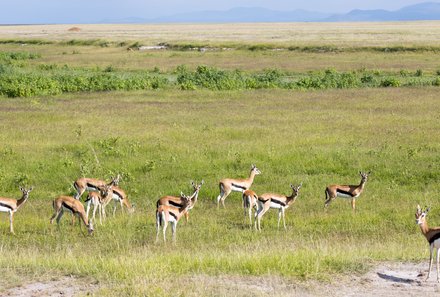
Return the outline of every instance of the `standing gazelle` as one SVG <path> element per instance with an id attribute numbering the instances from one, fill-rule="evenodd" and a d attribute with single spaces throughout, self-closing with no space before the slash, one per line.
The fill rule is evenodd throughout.
<path id="1" fill-rule="evenodd" d="M 80 218 L 79 223 L 80 228 L 81 226 L 81 220 L 87 228 L 90 236 L 94 231 L 92 222 L 88 220 L 84 208 L 83 204 L 78 200 L 73 197 L 69 196 L 60 196 L 53 201 L 54 213 L 50 220 L 50 222 L 52 225 L 55 218 L 58 225 L 63 215 L 64 210 L 70 211 L 75 217 L 75 215 Z"/>
<path id="2" fill-rule="evenodd" d="M 359 197 L 363 190 L 367 181 L 368 177 L 371 172 L 366 173 L 358 172 L 361 176 L 361 181 L 359 185 L 331 185 L 326 188 L 325 193 L 326 197 L 325 204 L 326 209 L 330 203 L 337 197 L 346 198 L 351 198 L 351 202 L 353 211 L 355 211 L 355 200 Z"/>
<path id="3" fill-rule="evenodd" d="M 119 203 L 121 207 L 121 211 L 124 212 L 124 204 L 127 209 L 129 214 L 131 214 L 134 212 L 135 208 L 134 209 L 134 204 L 131 204 L 125 191 L 120 188 L 116 186 L 112 186 L 112 197 L 114 202 L 113 215 L 114 217 L 115 215 L 118 202 Z M 103 205 L 104 209 L 106 206 L 110 201 L 110 200 Z"/>
<path id="4" fill-rule="evenodd" d="M 429 279 L 431 271 L 433 260 L 434 249 L 436 249 L 436 258 L 437 278 L 437 282 L 440 283 L 439 272 L 439 260 L 440 254 L 439 256 L 440 246 L 440 227 L 429 228 L 427 223 L 426 218 L 429 208 L 424 211 L 423 212 L 418 204 L 417 209 L 415 215 L 416 219 L 416 223 L 420 226 L 421 231 L 426 238 L 429 244 L 430 248 L 430 258 L 428 275 L 426 281 Z"/>
<path id="5" fill-rule="evenodd" d="M 218 208 L 220 200 L 224 208 L 225 206 L 224 202 L 226 198 L 232 191 L 241 192 L 248 190 L 251 186 L 256 175 L 262 174 L 261 172 L 255 165 L 251 165 L 250 176 L 246 179 L 233 179 L 227 178 L 220 180 L 219 184 L 220 192 L 217 198 L 217 204 Z"/>
<path id="6" fill-rule="evenodd" d="M 99 187 L 101 187 L 105 185 L 113 186 L 117 186 L 119 184 L 120 180 L 120 175 L 118 174 L 116 178 L 112 177 L 111 176 L 111 181 L 108 183 L 102 180 L 91 178 L 87 178 L 83 177 L 76 180 L 73 185 L 77 193 L 75 194 L 74 198 L 79 200 L 85 191 L 93 191 L 97 192 L 99 191 Z"/>
<path id="7" fill-rule="evenodd" d="M 111 200 L 113 195 L 112 186 L 108 185 L 103 185 L 105 186 L 99 187 L 98 186 L 99 192 L 89 192 L 85 201 L 87 204 L 86 211 L 86 215 L 88 219 L 89 217 L 89 212 L 92 204 L 93 206 L 93 213 L 92 218 L 94 222 L 95 220 L 96 211 L 98 208 L 100 223 L 101 226 L 102 224 L 102 217 L 104 217 L 104 221 L 106 219 L 106 215 L 104 205 L 107 205 L 110 200 Z"/>
<path id="8" fill-rule="evenodd" d="M 248 211 L 250 227 L 252 228 L 252 210 L 254 207 L 257 211 L 258 209 L 258 197 L 256 193 L 254 191 L 250 190 L 245 190 L 247 191 L 244 191 L 242 196 L 243 200 L 244 215 L 246 218 L 246 211 Z"/>
<path id="9" fill-rule="evenodd" d="M 190 198 L 181 193 L 182 201 L 182 207 L 176 207 L 168 205 L 159 205 L 156 211 L 156 242 L 158 242 L 159 232 L 162 225 L 163 233 L 163 237 L 165 243 L 166 241 L 166 230 L 169 222 L 172 226 L 172 239 L 174 243 L 176 239 L 176 232 L 177 224 L 180 219 L 188 210 L 191 204 Z"/>
<path id="10" fill-rule="evenodd" d="M 283 195 L 271 193 L 266 193 L 258 196 L 258 210 L 256 216 L 255 226 L 257 230 L 261 231 L 261 219 L 264 214 L 271 208 L 278 209 L 278 228 L 279 230 L 280 220 L 282 215 L 283 221 L 284 229 L 286 229 L 285 218 L 285 209 L 286 209 L 295 202 L 299 194 L 299 191 L 302 186 L 302 183 L 296 187 L 291 184 L 290 186 L 293 192 L 290 196 Z"/>
<path id="11" fill-rule="evenodd" d="M 164 196 L 159 199 L 156 204 L 157 208 L 161 205 L 169 205 L 174 206 L 179 208 L 183 207 L 183 202 L 184 198 L 181 196 L 178 197 L 174 196 Z M 195 205 L 198 199 L 198 197 L 201 187 L 204 183 L 203 179 L 200 184 L 194 183 L 194 181 L 191 182 L 194 192 L 189 198 L 190 200 L 190 205 L 185 213 L 186 222 L 188 222 L 189 216 L 189 212 Z"/>
<path id="12" fill-rule="evenodd" d="M 13 223 L 13 216 L 16 211 L 26 202 L 29 196 L 29 192 L 31 192 L 33 188 L 33 187 L 29 188 L 28 190 L 24 188 L 20 187 L 19 189 L 20 189 L 22 193 L 22 197 L 18 200 L 10 198 L 8 198 L 0 197 L 0 212 L 5 212 L 9 213 L 10 228 L 10 232 L 14 234 Z"/>

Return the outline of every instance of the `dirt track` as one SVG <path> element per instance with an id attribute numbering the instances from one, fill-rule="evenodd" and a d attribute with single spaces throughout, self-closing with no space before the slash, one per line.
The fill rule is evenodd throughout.
<path id="1" fill-rule="evenodd" d="M 436 273 L 434 264 L 430 279 L 425 282 L 428 266 L 427 261 L 422 263 L 382 263 L 363 275 L 345 276 L 328 283 L 313 281 L 298 283 L 293 283 L 281 278 L 256 277 L 204 276 L 199 275 L 191 277 L 189 281 L 199 285 L 187 296 L 300 296 L 358 296 L 375 297 L 440 296 L 440 285 L 436 280 Z M 1 296 L 22 297 L 64 296 L 68 297 L 89 295 L 98 289 L 98 285 L 71 277 L 63 277 L 63 278 L 25 284 L 2 292 Z"/>

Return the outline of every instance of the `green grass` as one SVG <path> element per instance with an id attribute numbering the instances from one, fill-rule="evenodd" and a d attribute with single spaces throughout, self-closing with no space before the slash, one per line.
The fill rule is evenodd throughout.
<path id="1" fill-rule="evenodd" d="M 239 91 L 180 91 L 174 90 L 96 93 L 27 99 L 1 99 L 0 106 L 2 133 L 0 137 L 0 185 L 2 196 L 17 197 L 19 184 L 35 185 L 29 200 L 15 216 L 16 236 L 10 236 L 5 214 L 0 221 L 0 270 L 10 274 L 91 276 L 106 285 L 96 293 L 104 295 L 180 294 L 194 285 L 186 279 L 193 276 L 277 276 L 296 279 L 326 279 L 334 273 L 345 274 L 364 272 L 373 261 L 396 260 L 419 260 L 427 258 L 428 248 L 413 219 L 416 203 L 433 207 L 429 220 L 432 225 L 438 223 L 439 133 L 437 88 L 393 88 L 387 89 L 334 90 L 308 92 L 275 90 Z M 109 218 L 104 227 L 97 225 L 95 235 L 88 237 L 69 225 L 67 215 L 59 228 L 49 225 L 52 199 L 61 194 L 73 194 L 72 181 L 81 175 L 107 178 L 117 173 L 123 174 L 122 186 L 137 205 L 137 212 L 132 216 L 118 214 L 116 218 Z M 256 177 L 253 188 L 257 193 L 270 192 L 289 193 L 289 184 L 304 182 L 297 203 L 286 212 L 287 232 L 276 230 L 276 213 L 272 210 L 263 218 L 261 234 L 248 229 L 241 207 L 241 197 L 237 192 L 226 199 L 226 209 L 217 209 L 214 199 L 218 194 L 218 179 L 225 177 L 246 177 L 251 163 L 256 163 L 263 174 Z M 190 193 L 190 180 L 205 180 L 198 203 L 192 212 L 189 224 L 180 223 L 177 230 L 177 244 L 154 244 L 154 202 L 164 194 Z M 332 183 L 359 183 L 358 170 L 371 170 L 372 174 L 357 204 L 359 212 L 352 214 L 348 201 L 337 199 L 326 214 L 323 210 L 325 185 Z M 207 289 L 194 291 L 203 294 L 217 290 L 207 281 Z"/>

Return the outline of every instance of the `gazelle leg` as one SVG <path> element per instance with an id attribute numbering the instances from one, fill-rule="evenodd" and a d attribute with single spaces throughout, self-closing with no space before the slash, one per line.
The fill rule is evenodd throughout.
<path id="1" fill-rule="evenodd" d="M 282 208 L 280 208 L 278 212 L 278 223 L 277 228 L 279 229 L 280 222 L 282 214 Z"/>
<path id="2" fill-rule="evenodd" d="M 64 210 L 61 208 L 59 212 L 57 213 L 56 222 L 57 220 L 57 225 L 59 225 L 61 219 L 64 213 Z"/>
<path id="3" fill-rule="evenodd" d="M 162 214 L 163 225 L 162 230 L 163 228 L 163 239 L 165 243 L 166 241 L 166 230 L 168 226 L 168 222 L 165 216 L 163 215 Z"/>
<path id="4" fill-rule="evenodd" d="M 427 281 L 428 280 L 430 276 L 431 270 L 433 259 L 433 244 L 431 244 L 430 247 L 430 255 L 429 266 L 428 275 L 425 281 Z"/>
<path id="5" fill-rule="evenodd" d="M 91 198 L 88 202 L 87 200 L 86 213 L 87 218 L 89 218 L 89 213 L 91 206 Z"/>
<path id="6" fill-rule="evenodd" d="M 352 209 L 354 213 L 355 211 L 356 205 L 356 201 L 354 197 L 351 202 L 352 205 Z"/>
<path id="7" fill-rule="evenodd" d="M 189 212 L 187 211 L 185 213 L 185 217 L 186 223 L 187 225 L 189 218 Z"/>
<path id="8" fill-rule="evenodd" d="M 9 213 L 10 228 L 10 232 L 14 234 L 13 225 L 13 213 L 11 210 Z"/>
<path id="9" fill-rule="evenodd" d="M 436 251 L 436 261 L 437 277 L 437 282 L 440 283 L 439 272 L 439 261 L 440 257 L 439 252 L 440 248 L 437 248 Z"/>
<path id="10" fill-rule="evenodd" d="M 177 222 L 173 222 L 171 223 L 172 225 L 172 240 L 175 244 L 176 240 L 176 234 Z"/>
<path id="11" fill-rule="evenodd" d="M 225 206 L 224 202 L 227 197 L 231 192 L 231 190 L 227 191 L 226 191 L 224 195 L 221 197 L 221 202 L 224 209 L 225 207 Z"/>
<path id="12" fill-rule="evenodd" d="M 115 199 L 114 201 L 113 216 L 114 218 L 115 216 L 115 214 L 117 205 L 117 201 Z"/>
<path id="13" fill-rule="evenodd" d="M 282 215 L 284 227 L 285 230 L 287 230 L 285 220 L 285 210 L 286 209 L 282 208 Z"/>
<path id="14" fill-rule="evenodd" d="M 157 244 L 159 236 L 160 228 L 161 213 L 157 212 L 156 215 L 156 241 L 155 241 Z"/>
<path id="15" fill-rule="evenodd" d="M 249 216 L 249 220 L 250 228 L 252 228 L 252 207 L 249 206 L 249 212 L 248 210 Z"/>
<path id="16" fill-rule="evenodd" d="M 270 205 L 263 205 L 260 209 L 257 215 L 258 227 L 257 231 L 258 230 L 261 231 L 261 221 L 262 217 L 267 211 L 270 207 Z"/>

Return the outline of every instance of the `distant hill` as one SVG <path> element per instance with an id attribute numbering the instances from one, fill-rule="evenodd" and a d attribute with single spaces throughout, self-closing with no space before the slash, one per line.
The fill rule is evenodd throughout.
<path id="1" fill-rule="evenodd" d="M 332 22 L 339 21 L 400 21 L 427 20 L 440 20 L 440 3 L 432 2 L 428 2 L 404 7 L 400 9 L 395 11 L 379 10 L 353 10 L 346 14 L 334 15 L 324 19 L 321 21 L 328 21 Z"/>
<path id="2" fill-rule="evenodd" d="M 302 10 L 286 11 L 279 11 L 256 7 L 239 7 L 224 11 L 200 11 L 178 14 L 150 19 L 146 19 L 133 17 L 129 18 L 114 20 L 104 20 L 98 23 L 227 23 L 260 22 L 347 22 L 370 21 L 401 21 L 424 20 L 440 20 L 440 2 L 427 2 L 404 7 L 395 11 L 379 10 L 353 10 L 345 14 L 332 14 Z"/>

